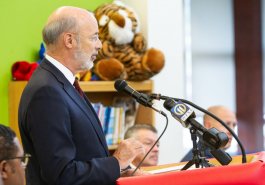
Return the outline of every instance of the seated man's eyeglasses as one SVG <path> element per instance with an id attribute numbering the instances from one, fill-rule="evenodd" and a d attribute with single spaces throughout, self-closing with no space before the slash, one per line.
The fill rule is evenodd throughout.
<path id="1" fill-rule="evenodd" d="M 9 158 L 2 159 L 1 161 L 5 160 L 9 160 L 20 159 L 21 163 L 21 166 L 24 168 L 26 168 L 27 165 L 31 156 L 30 154 L 24 154 L 24 156 L 13 157 Z"/>

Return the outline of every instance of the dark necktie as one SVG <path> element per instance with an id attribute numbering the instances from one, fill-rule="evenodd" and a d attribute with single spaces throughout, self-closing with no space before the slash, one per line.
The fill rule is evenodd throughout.
<path id="1" fill-rule="evenodd" d="M 81 97 L 85 97 L 84 96 L 82 89 L 81 90 L 80 86 L 78 82 L 78 80 L 76 77 L 73 85 L 80 95 Z"/>

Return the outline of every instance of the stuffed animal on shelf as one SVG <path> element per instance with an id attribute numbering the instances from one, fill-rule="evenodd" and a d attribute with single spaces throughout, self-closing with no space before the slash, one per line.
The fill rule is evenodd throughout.
<path id="1" fill-rule="evenodd" d="M 99 25 L 99 37 L 102 43 L 102 49 L 100 50 L 93 69 L 91 70 L 102 80 L 111 80 L 122 79 L 136 81 L 142 81 L 150 78 L 160 72 L 164 65 L 165 61 L 164 54 L 159 50 L 154 48 L 146 49 L 146 42 L 144 37 L 139 31 L 139 22 L 137 16 L 133 10 L 117 1 L 113 3 L 105 4 L 97 8 L 94 13 Z"/>
<path id="2" fill-rule="evenodd" d="M 40 46 L 39 53 L 38 51 L 39 57 L 39 59 L 35 62 L 21 61 L 17 61 L 12 65 L 11 70 L 12 76 L 12 80 L 17 81 L 28 81 L 32 75 L 35 70 L 41 62 L 44 57 L 45 51 L 45 47 L 43 43 L 41 43 Z"/>
<path id="3" fill-rule="evenodd" d="M 15 81 L 28 81 L 35 70 L 38 67 L 38 63 L 34 62 L 32 63 L 25 61 L 16 61 L 12 66 L 11 71 L 12 75 L 12 79 Z"/>

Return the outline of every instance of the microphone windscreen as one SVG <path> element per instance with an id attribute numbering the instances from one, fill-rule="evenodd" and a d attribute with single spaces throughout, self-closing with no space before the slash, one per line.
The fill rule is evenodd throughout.
<path id="1" fill-rule="evenodd" d="M 124 88 L 128 85 L 127 84 L 125 80 L 123 80 L 119 79 L 115 81 L 114 86 L 117 91 L 121 91 L 125 89 Z"/>
<path id="2" fill-rule="evenodd" d="M 168 110 L 170 111 L 172 107 L 173 107 L 177 104 L 176 103 L 173 99 L 166 99 L 164 102 L 163 106 Z"/>

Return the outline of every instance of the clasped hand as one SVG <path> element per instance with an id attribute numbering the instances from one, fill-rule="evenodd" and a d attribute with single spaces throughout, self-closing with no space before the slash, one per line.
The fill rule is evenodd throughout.
<path id="1" fill-rule="evenodd" d="M 134 159 L 137 155 L 141 154 L 145 154 L 146 151 L 145 150 L 143 144 L 133 138 L 131 138 L 121 141 L 113 155 L 118 161 L 120 166 L 120 169 L 124 169 L 129 166 L 129 165 Z"/>

